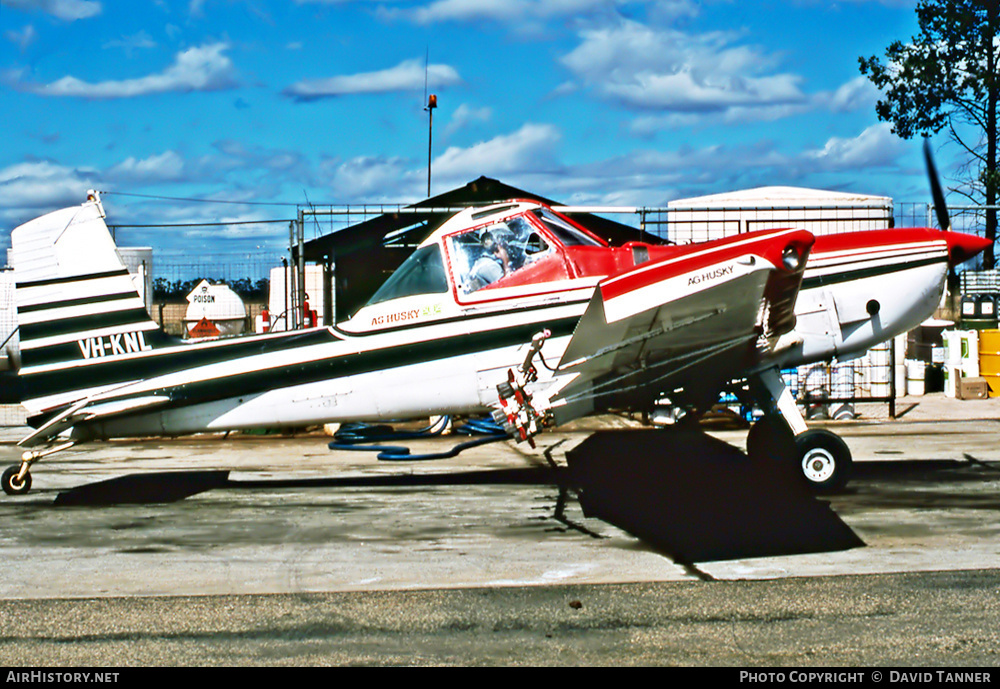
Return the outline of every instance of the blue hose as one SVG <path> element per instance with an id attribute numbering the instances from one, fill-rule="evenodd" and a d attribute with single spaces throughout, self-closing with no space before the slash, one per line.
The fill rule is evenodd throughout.
<path id="1" fill-rule="evenodd" d="M 498 424 L 490 417 L 468 419 L 465 424 L 459 426 L 454 429 L 456 433 L 472 435 L 474 434 L 491 435 L 507 435 L 502 426 Z"/>
<path id="2" fill-rule="evenodd" d="M 461 443 L 444 452 L 415 455 L 405 446 L 369 444 L 362 443 L 379 443 L 384 441 L 426 438 L 440 435 L 448 425 L 450 418 L 445 416 L 440 422 L 418 431 L 404 432 L 397 432 L 389 426 L 369 426 L 365 424 L 351 424 L 343 426 L 335 435 L 335 440 L 327 446 L 332 450 L 367 451 L 378 451 L 377 459 L 384 461 L 423 461 L 450 458 L 469 448 L 503 440 L 509 437 L 498 424 L 489 419 L 470 419 L 464 424 L 453 429 L 455 433 L 466 435 L 479 435 L 483 437 Z"/>
<path id="3" fill-rule="evenodd" d="M 387 425 L 373 425 L 362 423 L 355 423 L 343 424 L 334 435 L 336 442 L 351 445 L 361 443 L 380 442 L 390 440 L 404 440 L 436 436 L 441 434 L 447 427 L 451 417 L 442 417 L 440 421 L 417 431 L 399 432 Z"/>

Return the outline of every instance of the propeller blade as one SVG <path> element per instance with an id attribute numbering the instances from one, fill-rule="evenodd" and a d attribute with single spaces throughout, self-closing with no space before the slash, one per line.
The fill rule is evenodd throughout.
<path id="1" fill-rule="evenodd" d="M 936 169 L 928 138 L 924 138 L 924 154 L 932 195 L 933 202 L 940 228 L 945 231 L 949 231 L 951 227 L 950 219 L 944 195 Z"/>

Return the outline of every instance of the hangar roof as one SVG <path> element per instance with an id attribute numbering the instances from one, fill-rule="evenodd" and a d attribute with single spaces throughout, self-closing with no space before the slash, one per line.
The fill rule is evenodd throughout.
<path id="1" fill-rule="evenodd" d="M 403 246 L 416 246 L 452 214 L 447 212 L 422 214 L 400 213 L 388 213 L 308 241 L 304 246 L 305 260 L 320 262 L 328 258 L 341 259 L 356 252 L 369 251 L 378 247 Z M 483 176 L 463 186 L 414 204 L 406 208 L 452 208 L 461 206 L 482 205 L 513 198 L 534 200 L 551 205 L 562 204 L 534 193 L 513 187 L 494 179 Z M 621 244 L 628 241 L 642 241 L 655 244 L 663 242 L 658 237 L 633 227 L 594 214 L 575 214 L 574 219 L 612 244 Z"/>

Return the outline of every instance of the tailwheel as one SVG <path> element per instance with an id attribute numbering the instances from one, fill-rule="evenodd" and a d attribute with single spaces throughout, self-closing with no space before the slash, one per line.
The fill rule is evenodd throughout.
<path id="1" fill-rule="evenodd" d="M 825 429 L 811 429 L 795 437 L 795 444 L 797 448 L 802 474 L 813 489 L 818 492 L 832 492 L 842 489 L 850 478 L 853 462 L 849 448 L 839 436 Z"/>
<path id="2" fill-rule="evenodd" d="M 28 493 L 31 487 L 31 475 L 26 471 L 20 479 L 18 478 L 21 468 L 19 465 L 14 465 L 5 470 L 2 475 L 2 487 L 4 492 L 9 495 L 22 495 Z"/>

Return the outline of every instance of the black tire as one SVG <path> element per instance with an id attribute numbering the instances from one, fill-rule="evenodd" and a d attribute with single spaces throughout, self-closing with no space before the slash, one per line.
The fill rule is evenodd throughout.
<path id="1" fill-rule="evenodd" d="M 787 462 L 794 461 L 798 456 L 798 452 L 795 439 L 785 423 L 779 420 L 773 420 L 767 417 L 762 417 L 751 426 L 746 441 L 748 457 L 754 461 L 772 461 Z"/>
<path id="2" fill-rule="evenodd" d="M 28 493 L 31 487 L 31 477 L 30 473 L 26 473 L 20 483 L 15 479 L 20 470 L 20 466 L 16 465 L 10 467 L 3 472 L 2 479 L 2 487 L 4 492 L 9 495 L 22 495 Z"/>
<path id="3" fill-rule="evenodd" d="M 816 492 L 827 493 L 841 490 L 847 483 L 852 472 L 853 463 L 850 450 L 846 444 L 839 436 L 825 429 L 811 429 L 795 437 L 795 441 L 798 452 L 799 467 L 804 478 Z"/>

